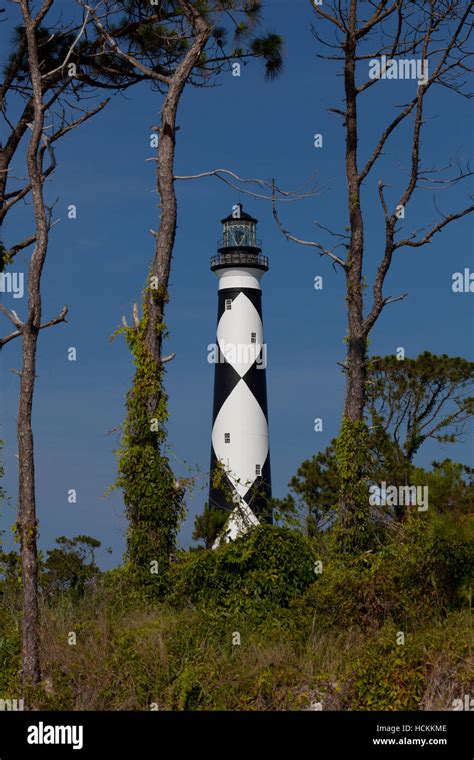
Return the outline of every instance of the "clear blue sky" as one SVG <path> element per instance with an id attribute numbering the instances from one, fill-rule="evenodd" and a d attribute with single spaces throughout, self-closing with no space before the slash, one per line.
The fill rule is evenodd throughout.
<path id="1" fill-rule="evenodd" d="M 64 140 L 57 149 L 58 169 L 48 188 L 48 199 L 57 199 L 56 214 L 61 220 L 53 229 L 43 283 L 44 319 L 53 317 L 66 302 L 69 308 L 68 323 L 41 332 L 34 413 L 40 546 L 45 550 L 58 535 L 92 534 L 114 550 L 100 555 L 104 568 L 121 562 L 126 526 L 120 492 L 103 497 L 116 475 L 116 449 L 133 367 L 122 338 L 108 341 L 125 313 L 130 321 L 132 304 L 139 299 L 155 243 L 148 230 L 159 225 L 149 138 L 160 107 L 160 96 L 143 86 L 116 97 L 103 113 Z M 166 348 L 177 356 L 168 366 L 166 384 L 170 399 L 169 440 L 178 473 L 206 471 L 209 465 L 213 369 L 206 361 L 208 344 L 214 340 L 217 280 L 208 267 L 221 232 L 219 221 L 237 200 L 260 221 L 258 231 L 271 267 L 263 280 L 264 316 L 269 355 L 268 380 L 271 451 L 274 495 L 285 496 L 287 483 L 302 461 L 326 446 L 337 433 L 343 401 L 343 376 L 337 362 L 344 360 L 345 310 L 342 275 L 314 253 L 285 241 L 274 225 L 269 204 L 239 195 L 214 178 L 178 184 L 179 218 L 167 319 L 171 335 Z M 339 119 L 326 109 L 342 106 L 342 81 L 336 63 L 317 60 L 318 47 L 310 31 L 312 14 L 308 0 L 266 0 L 264 27 L 285 37 L 285 71 L 276 82 L 266 83 L 258 62 L 243 67 L 240 79 L 225 73 L 213 89 L 187 90 L 180 107 L 176 173 L 189 174 L 224 166 L 246 177 L 276 177 L 280 185 L 291 190 L 316 171 L 320 188 L 317 197 L 282 208 L 283 221 L 298 236 L 318 240 L 314 219 L 342 232 L 346 223 L 343 132 Z M 469 218 L 451 226 L 424 249 L 399 251 L 387 281 L 386 294 L 410 293 L 406 301 L 387 307 L 372 336 L 372 352 L 387 355 L 402 345 L 412 358 L 424 350 L 472 358 L 473 295 L 451 293 L 452 273 L 472 268 L 472 224 Z M 438 88 L 428 103 L 423 151 L 426 165 L 445 165 L 451 156 L 472 154 L 472 122 L 469 102 Z M 382 253 L 382 218 L 375 188 L 379 177 L 393 184 L 393 201 L 409 163 L 408 123 L 388 145 L 383 163 L 372 174 L 364 195 L 367 241 L 366 260 L 369 279 Z M 0 527 L 7 530 L 15 519 L 17 468 L 15 431 L 18 377 L 8 370 L 20 367 L 19 340 L 7 345 L 1 354 L 1 436 L 4 440 L 5 486 L 12 500 L 0 515 Z M 365 156 L 396 104 L 411 98 L 417 83 L 411 81 L 379 82 L 360 99 L 364 126 L 359 143 Z M 418 460 L 423 466 L 446 455 L 472 465 L 472 438 L 454 447 L 426 444 Z M 428 190 L 408 210 L 406 230 L 417 228 L 437 217 Z M 188 516 L 180 537 L 182 545 L 189 544 L 195 514 L 202 510 L 207 490 L 197 486 L 188 500 Z M 4 241 L 9 245 L 31 229 L 30 208 L 10 218 Z M 444 212 L 463 207 L 468 189 L 461 186 L 438 196 Z M 24 315 L 26 302 L 3 296 L 3 303 Z M 27 255 L 19 256 L 13 271 L 26 271 Z M 313 418 L 323 417 L 324 432 L 313 433 Z M 78 220 L 67 220 L 67 205 L 77 205 Z M 11 31 L 0 24 L 2 52 Z M 67 491 L 77 488 L 78 504 L 68 504 Z M 314 276 L 324 276 L 324 290 L 314 291 Z M 314 133 L 323 133 L 323 149 L 313 147 Z M 77 362 L 66 360 L 69 346 L 77 347 Z M 2 335 L 10 328 L 2 317 Z"/>

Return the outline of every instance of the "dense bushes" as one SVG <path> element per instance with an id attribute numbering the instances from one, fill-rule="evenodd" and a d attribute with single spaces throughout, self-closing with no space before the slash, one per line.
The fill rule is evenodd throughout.
<path id="1" fill-rule="evenodd" d="M 405 523 L 393 525 L 387 530 L 388 539 L 378 552 L 371 551 L 348 557 L 335 551 L 330 538 L 320 542 L 323 571 L 302 597 L 292 600 L 293 607 L 303 618 L 313 615 L 321 627 L 360 625 L 376 628 L 388 620 L 409 627 L 425 622 L 445 618 L 448 609 L 457 609 L 469 603 L 474 564 L 474 546 L 469 528 L 453 524 L 440 515 L 430 519 L 426 515 L 413 514 Z"/>
<path id="2" fill-rule="evenodd" d="M 390 527 L 378 549 L 351 556 L 339 553 L 330 533 L 309 539 L 294 531 L 267 526 L 254 530 L 249 536 L 215 550 L 184 551 L 172 565 L 170 576 L 171 594 L 161 603 L 140 591 L 126 566 L 96 576 L 79 596 L 65 574 L 71 563 L 61 564 L 59 592 L 50 587 L 42 609 L 41 654 L 43 681 L 35 695 L 35 704 L 45 709 L 150 710 L 279 710 L 334 709 L 351 710 L 452 709 L 452 701 L 474 690 L 471 646 L 470 593 L 474 552 L 469 521 L 438 514 L 414 513 L 403 522 Z M 0 699 L 17 697 L 20 644 L 17 571 L 13 556 L 4 555 L 0 594 Z"/>
<path id="3" fill-rule="evenodd" d="M 222 546 L 216 550 L 197 550 L 184 553 L 172 569 L 171 582 L 172 592 L 169 598 L 175 604 L 197 603 L 207 607 L 215 607 L 232 612 L 249 609 L 258 605 L 260 609 L 273 605 L 283 607 L 287 606 L 291 598 L 307 589 L 314 579 L 314 553 L 308 540 L 300 534 L 286 529 L 267 526 L 261 526 L 242 539 Z"/>

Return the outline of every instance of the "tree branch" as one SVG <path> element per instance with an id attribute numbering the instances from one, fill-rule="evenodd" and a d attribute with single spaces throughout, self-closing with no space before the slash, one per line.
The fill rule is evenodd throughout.
<path id="1" fill-rule="evenodd" d="M 275 221 L 281 233 L 285 236 L 287 240 L 297 243 L 304 246 L 308 246 L 316 249 L 320 255 L 324 255 L 328 257 L 336 264 L 337 264 L 347 271 L 347 263 L 333 252 L 334 250 L 327 249 L 319 243 L 312 241 L 308 241 L 298 238 L 287 231 L 283 226 L 278 215 L 276 208 L 276 199 L 273 199 L 272 204 L 272 210 Z M 340 244 L 335 247 L 339 247 L 343 244 Z"/>
<path id="2" fill-rule="evenodd" d="M 23 332 L 24 323 L 13 319 L 9 312 L 0 304 L 0 309 L 16 324 L 18 324 L 18 329 L 3 338 L 0 338 L 0 349 L 6 344 L 15 338 L 21 336 Z M 39 330 L 41 330 L 53 326 L 62 322 L 67 322 L 66 317 L 69 309 L 65 305 L 58 316 L 39 326 Z"/>
<path id="3" fill-rule="evenodd" d="M 170 85 L 173 77 L 169 74 L 166 75 L 161 72 L 153 70 L 146 66 L 134 56 L 129 53 L 125 53 L 119 46 L 117 42 L 109 33 L 101 22 L 93 9 L 83 1 L 79 0 L 81 6 L 92 16 L 95 25 L 102 38 L 109 46 L 113 52 L 132 66 L 137 69 L 147 77 L 152 80 L 159 81 L 165 84 Z"/>
<path id="4" fill-rule="evenodd" d="M 393 247 L 396 249 L 403 247 L 420 247 L 430 242 L 432 237 L 444 228 L 448 224 L 469 214 L 474 212 L 474 205 L 471 205 L 462 211 L 450 214 L 435 226 L 419 240 L 412 240 L 408 238 L 395 242 Z"/>
<path id="5" fill-rule="evenodd" d="M 238 191 L 256 198 L 273 201 L 275 193 L 277 201 L 293 201 L 313 196 L 316 192 L 315 186 L 308 190 L 286 191 L 280 189 L 275 183 L 262 179 L 246 179 L 242 178 L 234 172 L 228 169 L 218 169 L 206 171 L 193 175 L 174 176 L 174 180 L 191 180 L 214 176 L 222 181 L 229 186 Z M 245 184 L 252 184 L 271 191 L 269 195 L 261 194 L 240 187 Z M 241 184 L 236 184 L 227 179 L 228 175 Z M 155 158 L 146 160 L 157 160 Z M 309 184 L 309 181 L 303 184 Z"/>

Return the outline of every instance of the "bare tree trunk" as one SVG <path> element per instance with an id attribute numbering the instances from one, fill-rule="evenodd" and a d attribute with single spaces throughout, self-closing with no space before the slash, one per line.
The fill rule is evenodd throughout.
<path id="1" fill-rule="evenodd" d="M 348 322 L 346 366 L 346 391 L 342 426 L 336 447 L 340 480 L 339 503 L 339 524 L 341 528 L 342 545 L 349 549 L 357 543 L 364 530 L 365 498 L 364 485 L 365 453 L 363 425 L 366 389 L 366 337 L 364 333 L 363 288 L 364 225 L 360 202 L 360 181 L 357 163 L 358 129 L 356 75 L 356 50 L 357 0 L 351 0 L 348 22 L 348 28 L 344 48 L 344 79 L 346 110 L 345 118 L 346 130 L 346 153 L 345 158 L 350 232 L 346 269 L 346 295 Z"/>
<path id="2" fill-rule="evenodd" d="M 362 273 L 364 245 L 364 236 L 363 221 L 360 204 L 360 184 L 357 165 L 358 126 L 357 121 L 357 96 L 355 79 L 356 29 L 356 2 L 352 0 L 351 6 L 349 31 L 346 39 L 344 75 L 346 103 L 346 172 L 350 229 L 350 241 L 346 272 L 348 319 L 348 342 L 346 368 L 346 393 L 344 414 L 351 423 L 363 419 L 365 400 L 366 358 L 366 341 L 363 332 L 363 306 Z"/>
<path id="3" fill-rule="evenodd" d="M 37 684 L 41 679 L 39 657 L 39 614 L 37 592 L 38 566 L 37 547 L 37 530 L 38 526 L 36 514 L 34 456 L 34 445 L 31 418 L 35 379 L 36 349 L 38 330 L 32 325 L 28 325 L 23 332 L 22 353 L 22 366 L 17 427 L 19 452 L 19 498 L 17 528 L 20 541 L 23 590 L 22 641 L 22 677 L 24 686 Z"/>
<path id="4" fill-rule="evenodd" d="M 196 34 L 194 42 L 172 77 L 161 111 L 161 118 L 157 160 L 157 187 L 160 200 L 160 221 L 156 239 L 155 255 L 150 274 L 157 279 L 158 287 L 147 289 L 146 302 L 148 321 L 145 341 L 148 352 L 153 358 L 159 371 L 162 365 L 163 322 L 165 306 L 168 300 L 168 290 L 171 262 L 177 226 L 177 206 L 174 171 L 176 128 L 176 116 L 182 92 L 206 45 L 211 30 L 199 13 L 188 3 L 184 1 L 182 9 L 192 24 Z M 151 406 L 156 406 L 157 400 L 151 399 Z"/>
<path id="5" fill-rule="evenodd" d="M 31 137 L 27 149 L 27 166 L 30 181 L 36 230 L 36 243 L 31 259 L 28 280 L 28 317 L 22 328 L 23 341 L 22 362 L 18 418 L 19 466 L 19 496 L 17 525 L 20 539 L 23 590 L 22 645 L 22 678 L 24 687 L 38 684 L 41 677 L 39 657 L 39 613 L 37 593 L 38 575 L 38 563 L 36 542 L 38 526 L 36 512 L 34 466 L 34 447 L 32 427 L 32 406 L 35 384 L 36 350 L 38 334 L 41 323 L 41 276 L 48 245 L 48 223 L 43 194 L 42 172 L 39 155 L 44 124 L 44 106 L 36 36 L 36 27 L 42 14 L 51 4 L 51 0 L 46 0 L 36 19 L 31 18 L 28 0 L 19 0 L 24 21 L 28 51 L 29 70 L 33 94 L 34 118 Z"/>
<path id="6" fill-rule="evenodd" d="M 363 419 L 363 413 L 365 401 L 366 366 L 365 339 L 358 337 L 359 329 L 357 318 L 349 319 L 349 347 L 347 351 L 347 372 L 345 406 L 345 415 L 350 422 L 355 422 Z"/>

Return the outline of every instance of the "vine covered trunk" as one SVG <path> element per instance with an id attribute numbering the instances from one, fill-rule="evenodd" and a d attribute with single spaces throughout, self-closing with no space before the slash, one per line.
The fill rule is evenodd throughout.
<path id="1" fill-rule="evenodd" d="M 161 111 L 157 157 L 157 189 L 160 202 L 160 219 L 156 239 L 155 254 L 143 295 L 143 314 L 141 320 L 136 313 L 134 327 L 125 329 L 128 344 L 135 359 L 136 371 L 132 386 L 127 397 L 127 415 L 119 461 L 119 475 L 117 483 L 123 489 L 129 528 L 127 538 L 127 554 L 133 573 L 142 585 L 161 595 L 166 590 L 168 566 L 175 547 L 177 534 L 184 512 L 184 489 L 174 476 L 166 452 L 167 397 L 163 387 L 164 365 L 172 357 L 164 358 L 162 354 L 164 339 L 166 335 L 165 308 L 169 298 L 168 291 L 172 257 L 177 227 L 177 206 L 174 171 L 177 111 L 184 88 L 205 47 L 211 30 L 191 3 L 183 2 L 183 11 L 188 18 L 195 36 L 193 43 L 170 79 Z"/>

